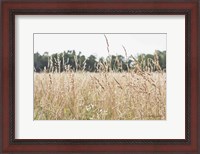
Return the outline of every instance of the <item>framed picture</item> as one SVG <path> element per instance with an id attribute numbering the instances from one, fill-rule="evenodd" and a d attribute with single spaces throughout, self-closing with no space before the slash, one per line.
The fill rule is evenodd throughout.
<path id="1" fill-rule="evenodd" d="M 83 1 L 42 1 L 1 1 L 2 17 L 2 28 L 1 77 L 2 123 L 2 153 L 33 152 L 128 152 L 140 153 L 144 152 L 153 153 L 157 152 L 192 153 L 200 152 L 198 141 L 199 132 L 198 128 L 199 122 L 198 115 L 200 110 L 198 103 L 198 72 L 199 66 L 198 55 L 198 1 L 157 1 L 142 2 L 136 1 L 112 1 L 108 2 L 102 1 L 89 2 Z"/>

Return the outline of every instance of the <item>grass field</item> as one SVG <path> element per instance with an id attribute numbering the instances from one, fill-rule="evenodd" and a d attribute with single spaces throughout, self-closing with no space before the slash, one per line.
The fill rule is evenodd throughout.
<path id="1" fill-rule="evenodd" d="M 34 120 L 162 120 L 166 119 L 166 73 L 150 72 L 142 72 L 138 73 L 130 72 L 123 72 L 119 73 L 115 72 L 105 72 L 97 73 L 83 72 L 78 72 L 47 73 L 34 73 Z"/>

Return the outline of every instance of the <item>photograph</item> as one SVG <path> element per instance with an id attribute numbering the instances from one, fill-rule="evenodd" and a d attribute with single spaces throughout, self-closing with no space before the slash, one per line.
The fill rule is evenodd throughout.
<path id="1" fill-rule="evenodd" d="M 199 75 L 200 65 L 199 58 L 199 34 L 200 1 L 194 0 L 149 0 L 148 2 L 139 0 L 129 0 L 125 2 L 121 0 L 104 1 L 64 0 L 41 0 L 37 1 L 11 0 L 2 0 L 0 4 L 1 13 L 0 22 L 2 35 L 0 40 L 0 60 L 2 64 L 0 68 L 0 119 L 1 126 L 0 131 L 0 153 L 111 153 L 155 153 L 192 154 L 200 153 L 200 129 Z"/>
<path id="2" fill-rule="evenodd" d="M 166 100 L 167 70 L 166 66 L 167 48 L 167 33 L 33 33 L 33 50 L 34 62 L 33 66 L 34 86 L 34 120 L 166 120 Z"/>

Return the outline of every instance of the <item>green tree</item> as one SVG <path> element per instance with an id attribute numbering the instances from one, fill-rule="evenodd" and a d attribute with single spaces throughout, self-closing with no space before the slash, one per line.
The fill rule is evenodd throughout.
<path id="1" fill-rule="evenodd" d="M 86 69 L 85 67 L 86 71 L 88 71 L 92 72 L 96 71 L 97 61 L 96 62 L 96 57 L 93 55 L 91 55 L 87 58 L 86 63 Z"/>

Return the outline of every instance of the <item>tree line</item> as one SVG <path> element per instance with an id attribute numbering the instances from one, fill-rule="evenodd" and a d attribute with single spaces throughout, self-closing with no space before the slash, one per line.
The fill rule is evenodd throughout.
<path id="1" fill-rule="evenodd" d="M 137 63 L 138 64 L 139 64 L 140 69 L 144 71 L 154 71 L 161 70 L 165 71 L 166 69 L 166 51 L 162 51 L 156 50 L 154 54 L 140 54 L 136 57 L 130 56 L 125 55 L 125 57 L 121 55 L 109 55 L 106 57 L 102 57 L 98 59 L 93 55 L 89 55 L 91 56 L 87 57 L 80 52 L 76 53 L 76 51 L 74 50 L 68 50 L 67 52 L 65 51 L 61 53 L 56 53 L 51 55 L 47 52 L 41 55 L 40 53 L 34 53 L 34 71 L 37 72 L 53 72 L 74 71 L 85 71 L 90 72 L 113 71 L 117 72 L 128 71 L 135 68 Z"/>

